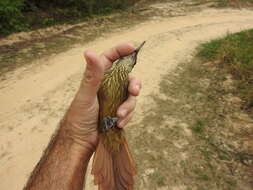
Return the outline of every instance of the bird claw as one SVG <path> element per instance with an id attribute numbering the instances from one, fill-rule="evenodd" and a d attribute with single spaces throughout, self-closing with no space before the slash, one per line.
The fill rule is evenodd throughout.
<path id="1" fill-rule="evenodd" d="M 107 116 L 108 117 L 104 117 L 103 120 L 104 123 L 104 127 L 103 131 L 107 131 L 112 128 L 115 127 L 118 120 L 118 118 L 117 117 L 113 117 Z"/>

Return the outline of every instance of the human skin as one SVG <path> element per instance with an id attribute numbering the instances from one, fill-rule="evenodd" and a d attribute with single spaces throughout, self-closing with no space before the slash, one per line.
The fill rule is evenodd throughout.
<path id="1" fill-rule="evenodd" d="M 98 133 L 97 129 L 99 105 L 97 98 L 97 93 L 105 71 L 111 67 L 112 63 L 120 57 L 129 54 L 136 49 L 130 44 L 123 43 L 107 50 L 99 56 L 93 51 L 85 51 L 84 56 L 87 64 L 85 69 L 84 76 L 79 89 L 75 97 L 60 124 L 58 129 L 53 137 L 39 162 L 32 173 L 24 189 L 29 190 L 35 189 L 38 190 L 58 190 L 82 190 L 84 185 L 85 175 L 89 161 L 95 149 L 98 142 Z M 124 127 L 132 117 L 136 102 L 136 98 L 139 94 L 141 87 L 141 82 L 133 76 L 129 76 L 129 98 L 117 109 L 118 123 L 118 127 Z"/>

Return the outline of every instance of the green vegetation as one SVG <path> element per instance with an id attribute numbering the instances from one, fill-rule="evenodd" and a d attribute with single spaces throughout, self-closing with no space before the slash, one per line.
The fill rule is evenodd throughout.
<path id="1" fill-rule="evenodd" d="M 86 17 L 91 17 L 97 14 L 107 14 L 115 10 L 120 10 L 125 9 L 130 6 L 137 2 L 139 0 L 67 0 L 63 1 L 57 0 L 47 0 L 43 1 L 35 0 L 0 0 L 0 36 L 7 35 L 14 32 L 23 31 L 29 29 L 33 29 L 56 24 L 61 23 L 68 23 L 75 22 Z"/>
<path id="2" fill-rule="evenodd" d="M 202 133 L 204 129 L 204 122 L 201 120 L 197 120 L 195 124 L 194 122 L 194 125 L 190 128 L 196 133 Z"/>
<path id="3" fill-rule="evenodd" d="M 173 72 L 167 73 L 162 78 L 160 85 L 160 92 L 150 96 L 152 106 L 146 108 L 141 121 L 132 124 L 129 128 L 129 142 L 135 158 L 138 171 L 136 189 L 172 189 L 176 187 L 180 188 L 202 190 L 236 190 L 245 188 L 252 189 L 253 145 L 252 140 L 252 129 L 251 125 L 252 119 L 241 110 L 241 102 L 239 98 L 230 93 L 232 88 L 233 90 L 235 83 L 229 83 L 229 89 L 226 84 L 231 81 L 231 75 L 224 69 L 211 62 L 204 63 L 198 58 L 179 65 Z"/>
<path id="4" fill-rule="evenodd" d="M 23 14 L 21 12 L 24 6 L 23 2 L 22 2 L 18 0 L 0 0 L 0 33 L 8 34 L 13 32 L 25 30 L 26 28 L 26 24 L 23 24 L 24 18 Z"/>
<path id="5" fill-rule="evenodd" d="M 152 104 L 144 113 L 142 121 L 132 124 L 129 139 L 130 145 L 133 151 L 139 175 L 137 179 L 136 189 L 172 189 L 176 187 L 182 188 L 186 188 L 183 184 L 188 184 L 186 189 L 207 190 L 211 189 L 224 190 L 236 190 L 245 188 L 252 189 L 253 146 L 252 141 L 252 126 L 251 128 L 252 118 L 241 109 L 243 100 L 245 100 L 244 107 L 249 99 L 243 96 L 242 86 L 249 92 L 252 90 L 252 63 L 253 53 L 251 48 L 253 44 L 253 39 L 252 30 L 239 33 L 227 35 L 225 38 L 211 41 L 202 45 L 198 52 L 198 58 L 193 59 L 190 63 L 181 64 L 174 71 L 163 76 L 160 85 L 160 96 L 156 93 L 151 96 Z"/>
<path id="6" fill-rule="evenodd" d="M 204 181 L 208 181 L 209 179 L 208 175 L 204 173 L 202 173 L 204 172 L 199 169 L 195 169 L 195 170 L 192 171 L 196 174 L 196 179 L 199 180 Z"/>
<path id="7" fill-rule="evenodd" d="M 74 23 L 82 21 L 87 18 L 96 16 L 97 15 L 102 15 L 111 13 L 117 10 L 124 10 L 131 6 L 140 1 L 144 4 L 148 2 L 165 1 L 167 0 L 97 0 L 67 0 L 63 1 L 57 0 L 45 0 L 41 1 L 37 0 L 0 0 L 0 37 L 10 34 L 14 32 L 30 30 L 62 23 Z M 216 2 L 218 6 L 233 6 L 231 7 L 252 6 L 253 4 L 253 0 L 192 0 L 198 4 L 212 2 Z"/>
<path id="8" fill-rule="evenodd" d="M 253 47 L 253 29 L 245 31 L 234 34 L 228 34 L 225 38 L 216 40 L 206 43 L 201 46 L 197 55 L 199 57 L 206 61 L 213 61 L 217 60 L 218 66 L 225 69 L 227 73 L 231 74 L 237 82 L 236 89 L 232 92 L 239 96 L 244 100 L 244 104 L 243 108 L 247 109 L 252 111 L 253 107 Z"/>

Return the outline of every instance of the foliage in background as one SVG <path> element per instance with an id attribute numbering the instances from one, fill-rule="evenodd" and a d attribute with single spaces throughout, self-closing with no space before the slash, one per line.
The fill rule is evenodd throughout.
<path id="1" fill-rule="evenodd" d="M 7 35 L 11 33 L 21 31 L 35 29 L 52 25 L 64 23 L 73 23 L 81 21 L 85 18 L 100 14 L 107 14 L 112 12 L 116 10 L 123 10 L 133 5 L 138 1 L 142 1 L 142 3 L 153 3 L 159 1 L 167 1 L 165 0 L 63 0 L 5 0 L 0 0 L 0 37 Z M 193 0 L 198 4 L 210 2 L 216 2 L 218 6 L 230 6 L 234 7 L 249 6 L 253 5 L 253 0 Z"/>
<path id="2" fill-rule="evenodd" d="M 212 42 L 205 43 L 201 46 L 197 54 L 198 56 L 207 61 L 219 60 L 220 66 L 226 69 L 237 81 L 237 89 L 233 92 L 241 96 L 245 102 L 245 106 L 244 108 L 253 110 L 253 47 L 253 29 L 248 30 L 234 34 L 228 34 L 225 38 L 211 41 Z"/>
<path id="3" fill-rule="evenodd" d="M 26 24 L 24 24 L 24 17 L 22 13 L 22 9 L 24 8 L 24 4 L 22 1 L 18 0 L 0 0 L 0 33 L 8 34 L 14 32 L 21 31 L 26 29 Z"/>
<path id="4" fill-rule="evenodd" d="M 7 35 L 14 32 L 22 31 L 26 29 L 33 29 L 65 22 L 72 22 L 83 18 L 88 16 L 92 16 L 98 14 L 106 14 L 111 12 L 114 10 L 120 10 L 125 9 L 130 6 L 137 2 L 139 0 L 63 0 L 65 1 L 59 0 L 0 0 L 0 36 Z"/>

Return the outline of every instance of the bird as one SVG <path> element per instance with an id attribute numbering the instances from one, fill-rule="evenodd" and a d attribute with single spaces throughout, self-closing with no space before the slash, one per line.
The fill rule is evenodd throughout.
<path id="1" fill-rule="evenodd" d="M 145 41 L 141 45 L 128 55 L 123 56 L 113 63 L 111 68 L 105 72 L 103 80 L 98 91 L 99 113 L 98 123 L 99 141 L 94 156 L 91 173 L 94 177 L 94 184 L 97 185 L 99 190 L 133 190 L 134 186 L 134 177 L 136 174 L 136 170 L 134 166 L 134 162 L 131 154 L 129 148 L 124 132 L 122 128 L 117 127 L 118 118 L 116 116 L 117 109 L 128 97 L 128 76 L 136 64 L 137 60 L 137 56 Z"/>

